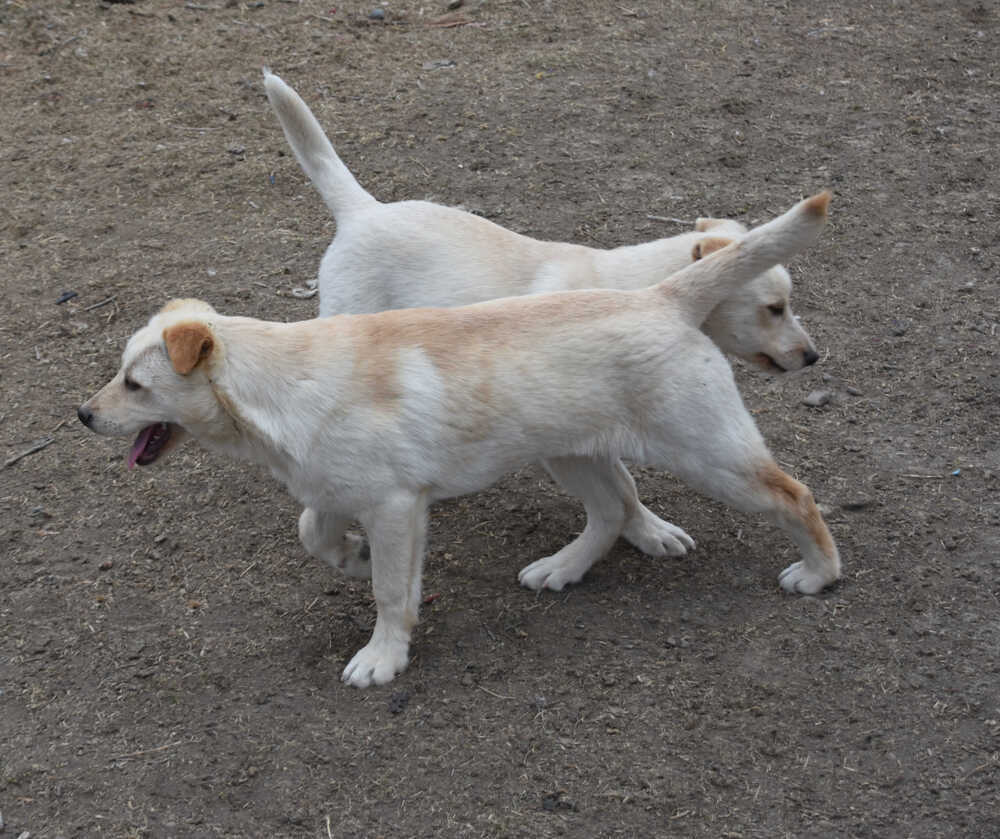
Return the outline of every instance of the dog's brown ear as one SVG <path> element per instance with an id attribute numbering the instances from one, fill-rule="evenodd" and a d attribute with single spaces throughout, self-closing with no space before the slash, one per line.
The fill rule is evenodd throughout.
<path id="1" fill-rule="evenodd" d="M 692 251 L 692 257 L 693 261 L 697 261 L 722 248 L 726 247 L 735 240 L 723 237 L 708 237 L 701 240 L 694 245 Z"/>
<path id="2" fill-rule="evenodd" d="M 166 328 L 163 333 L 163 337 L 169 358 L 176 372 L 182 375 L 187 375 L 198 366 L 200 362 L 210 356 L 215 345 L 215 341 L 210 329 L 205 323 L 193 321 L 175 324 Z"/>

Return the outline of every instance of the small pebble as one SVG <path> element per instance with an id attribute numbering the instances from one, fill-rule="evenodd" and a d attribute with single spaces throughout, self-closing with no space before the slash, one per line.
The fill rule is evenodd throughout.
<path id="1" fill-rule="evenodd" d="M 385 19 L 385 10 L 378 8 L 371 10 L 368 16 L 370 20 L 375 20 L 380 21 Z"/>
<path id="2" fill-rule="evenodd" d="M 404 689 L 393 693 L 390 697 L 388 705 L 388 709 L 391 714 L 399 714 L 406 708 L 410 700 L 410 693 Z"/>
<path id="3" fill-rule="evenodd" d="M 862 391 L 852 386 L 848 386 L 844 389 L 849 395 L 854 396 L 862 396 Z"/>
<path id="4" fill-rule="evenodd" d="M 805 405 L 812 407 L 820 407 L 828 403 L 832 397 L 831 391 L 825 390 L 815 390 L 810 393 L 802 400 Z"/>
<path id="5" fill-rule="evenodd" d="M 841 506 L 843 510 L 854 512 L 863 510 L 874 505 L 874 500 L 869 498 L 862 497 L 858 497 L 842 504 Z"/>

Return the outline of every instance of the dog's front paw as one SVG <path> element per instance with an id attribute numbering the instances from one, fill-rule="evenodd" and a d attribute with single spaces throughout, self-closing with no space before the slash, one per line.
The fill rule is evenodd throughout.
<path id="1" fill-rule="evenodd" d="M 345 533 L 336 520 L 325 516 L 310 508 L 305 508 L 300 516 L 299 523 L 299 535 L 301 543 L 309 554 L 324 561 L 333 568 L 347 576 L 364 579 L 371 579 L 370 549 L 366 540 L 354 533 Z"/>
<path id="2" fill-rule="evenodd" d="M 815 594 L 838 579 L 839 575 L 835 570 L 827 573 L 816 571 L 807 567 L 804 562 L 799 561 L 786 568 L 779 576 L 779 583 L 784 590 L 791 593 L 810 594 Z"/>
<path id="3" fill-rule="evenodd" d="M 695 541 L 682 529 L 660 518 L 644 507 L 643 509 L 626 524 L 622 534 L 629 542 L 645 554 L 654 557 L 672 556 L 676 557 L 685 555 L 687 551 L 695 549 Z"/>
<path id="4" fill-rule="evenodd" d="M 387 640 L 377 641 L 373 640 L 355 654 L 343 672 L 342 681 L 355 687 L 364 688 L 374 684 L 379 685 L 386 684 L 405 669 L 408 663 L 408 643 L 398 640 Z"/>
<path id="5" fill-rule="evenodd" d="M 582 579 L 586 572 L 591 566 L 590 562 L 582 566 L 571 562 L 567 562 L 561 552 L 554 555 L 536 561 L 523 568 L 519 573 L 518 578 L 520 583 L 527 588 L 537 591 L 544 589 L 559 591 L 569 584 L 577 583 Z"/>
<path id="6" fill-rule="evenodd" d="M 344 536 L 344 542 L 340 552 L 341 563 L 337 566 L 346 576 L 363 579 L 370 579 L 372 574 L 371 563 L 371 553 L 369 544 L 364 538 L 356 534 L 349 533 Z"/>

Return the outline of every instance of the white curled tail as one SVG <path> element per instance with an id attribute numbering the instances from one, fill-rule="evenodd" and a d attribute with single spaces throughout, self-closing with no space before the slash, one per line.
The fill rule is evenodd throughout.
<path id="1" fill-rule="evenodd" d="M 265 68 L 263 72 L 265 89 L 270 103 L 282 127 L 287 140 L 304 172 L 314 185 L 338 222 L 352 212 L 378 202 L 358 182 L 339 158 L 322 128 L 307 105 L 295 91 L 278 77 Z"/>

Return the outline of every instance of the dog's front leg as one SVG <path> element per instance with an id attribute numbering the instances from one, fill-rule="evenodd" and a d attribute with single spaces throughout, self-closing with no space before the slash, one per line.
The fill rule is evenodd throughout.
<path id="1" fill-rule="evenodd" d="M 323 560 L 335 569 L 348 576 L 367 579 L 371 577 L 370 551 L 368 545 L 360 535 L 346 532 L 352 519 L 332 513 L 320 511 L 313 508 L 305 508 L 300 516 L 299 523 L 299 535 L 302 545 L 310 555 Z"/>
<path id="2" fill-rule="evenodd" d="M 422 567 L 425 544 L 427 516 L 427 501 L 425 495 L 398 491 L 374 508 L 365 512 L 360 519 L 370 539 L 373 592 L 377 608 L 376 624 L 370 642 L 354 656 L 343 672 L 343 681 L 357 687 L 387 683 L 404 670 L 408 662 L 408 651 L 412 630 L 416 623 L 420 600 Z"/>

